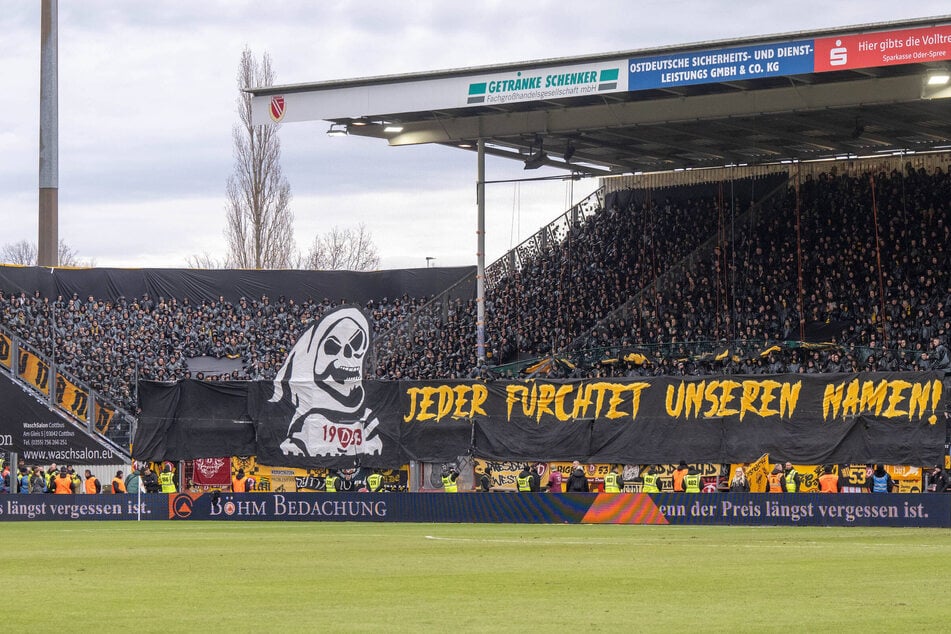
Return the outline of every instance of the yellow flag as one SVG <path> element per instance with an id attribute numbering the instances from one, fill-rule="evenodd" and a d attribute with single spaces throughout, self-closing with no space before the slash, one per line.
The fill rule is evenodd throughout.
<path id="1" fill-rule="evenodd" d="M 640 365 L 648 363 L 646 356 L 642 354 L 634 352 L 635 353 L 630 353 L 625 356 L 623 360 Z"/>
<path id="2" fill-rule="evenodd" d="M 747 469 L 747 479 L 750 485 L 750 492 L 765 492 L 767 487 L 767 479 L 769 472 L 769 453 L 764 453 L 761 457 L 749 465 Z"/>
<path id="3" fill-rule="evenodd" d="M 546 375 L 551 369 L 552 358 L 545 358 L 530 366 L 528 366 L 523 370 L 527 373 L 530 374 L 538 372 L 544 372 Z"/>

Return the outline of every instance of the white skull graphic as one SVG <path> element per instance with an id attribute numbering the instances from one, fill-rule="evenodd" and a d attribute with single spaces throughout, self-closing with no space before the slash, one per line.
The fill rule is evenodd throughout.
<path id="1" fill-rule="evenodd" d="M 295 410 L 290 421 L 287 439 L 280 445 L 284 454 L 333 455 L 360 453 L 379 454 L 382 450 L 382 442 L 375 429 L 379 423 L 368 409 L 356 422 L 353 416 L 364 409 L 363 367 L 370 344 L 370 329 L 365 315 L 356 307 L 343 307 L 326 313 L 321 320 L 306 331 L 290 351 L 274 382 L 274 393 L 269 402 L 281 402 L 287 390 Z"/>
<path id="2" fill-rule="evenodd" d="M 354 389 L 362 387 L 363 360 L 368 348 L 368 331 L 365 321 L 362 325 L 349 315 L 344 316 L 330 324 L 329 328 L 318 342 L 314 364 L 314 378 L 317 383 L 339 394 L 342 402 L 346 401 Z"/>

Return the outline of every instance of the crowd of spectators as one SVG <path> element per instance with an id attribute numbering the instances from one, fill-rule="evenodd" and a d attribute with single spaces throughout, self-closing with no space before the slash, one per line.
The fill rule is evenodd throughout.
<path id="1" fill-rule="evenodd" d="M 639 201 L 635 206 L 613 207 L 568 226 L 561 236 L 526 260 L 522 267 L 486 288 L 486 354 L 490 366 L 553 354 L 568 347 L 576 338 L 701 245 L 716 230 L 718 213 L 714 196 L 675 198 L 667 196 L 658 201 Z M 439 312 L 447 307 L 435 306 L 431 312 L 418 313 L 413 321 L 413 331 L 388 343 L 386 361 L 380 369 L 380 375 L 389 378 L 479 378 L 491 375 L 487 367 L 479 367 L 476 351 L 476 302 L 457 299 L 450 301 L 444 316 Z"/>
<path id="2" fill-rule="evenodd" d="M 193 378 L 216 380 L 273 379 L 291 347 L 307 327 L 329 309 L 344 302 L 327 300 L 298 302 L 282 297 L 273 302 L 266 294 L 259 298 L 241 298 L 236 305 L 222 298 L 193 304 L 186 299 L 143 296 L 139 298 L 108 300 L 80 296 L 50 298 L 23 292 L 9 295 L 0 290 L 0 323 L 29 346 L 55 363 L 59 369 L 85 383 L 120 407 L 135 412 L 135 384 L 138 379 L 165 381 Z M 367 302 L 364 308 L 373 321 L 375 331 L 384 333 L 425 300 L 406 297 Z M 235 369 L 226 374 L 199 374 L 189 369 L 189 360 L 200 356 L 233 359 Z"/>
<path id="3" fill-rule="evenodd" d="M 571 362 L 545 368 L 569 376 L 628 376 L 821 372 L 950 370 L 947 336 L 951 333 L 951 274 L 945 264 L 951 252 L 949 207 L 951 180 L 943 169 L 907 169 L 852 176 L 825 174 L 790 185 L 787 190 L 749 209 L 750 201 L 725 203 L 715 186 L 696 198 L 647 197 L 623 208 L 613 207 L 572 226 L 565 238 L 527 259 L 518 271 L 503 278 L 488 290 L 486 300 L 488 356 L 492 365 L 559 354 Z M 437 360 L 448 355 L 466 355 L 461 367 L 474 368 L 475 306 L 458 306 L 449 324 L 431 325 L 419 339 Z M 424 346 L 408 343 L 398 365 L 412 368 L 412 379 L 439 375 L 440 365 L 415 364 Z"/>
<path id="4" fill-rule="evenodd" d="M 736 228 L 733 242 L 726 241 L 655 293 L 647 293 L 591 332 L 584 346 L 628 346 L 640 343 L 674 345 L 679 354 L 669 354 L 655 366 L 618 363 L 611 371 L 629 374 L 700 374 L 710 372 L 747 373 L 927 370 L 949 371 L 951 364 L 946 342 L 951 331 L 951 272 L 945 263 L 951 255 L 951 222 L 948 205 L 951 181 L 944 171 L 907 170 L 856 177 L 824 175 L 802 183 L 798 199 L 799 221 L 797 230 L 797 195 L 792 187 L 780 203 L 764 209 L 755 222 Z M 690 355 L 686 342 L 712 340 L 728 347 L 742 341 L 747 353 L 711 359 Z M 811 346 L 788 346 L 789 342 L 811 341 Z"/>
<path id="5" fill-rule="evenodd" d="M 382 344 L 375 352 L 372 375 L 381 380 L 488 378 L 494 365 L 557 354 L 573 360 L 562 371 L 573 376 L 624 376 L 950 369 L 947 339 L 951 331 L 951 222 L 951 180 L 944 170 L 907 169 L 856 177 L 827 174 L 807 179 L 766 201 L 725 201 L 712 185 L 704 196 L 643 196 L 633 204 L 608 208 L 570 226 L 561 240 L 548 245 L 486 291 L 488 368 L 476 359 L 476 302 L 472 298 L 435 301 L 405 296 L 368 302 L 364 307 Z M 272 379 L 302 331 L 339 301 L 248 298 L 232 303 L 221 298 L 196 304 L 174 298 L 41 297 L 39 293 L 0 293 L 0 324 L 63 369 L 122 407 L 134 412 L 136 379 Z M 188 363 L 195 356 L 233 359 L 237 368 L 226 374 L 194 378 Z"/>

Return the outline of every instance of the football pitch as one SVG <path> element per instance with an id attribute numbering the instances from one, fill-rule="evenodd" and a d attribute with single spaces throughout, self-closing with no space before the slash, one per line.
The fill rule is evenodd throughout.
<path id="1" fill-rule="evenodd" d="M 951 617 L 951 531 L 944 529 L 704 527 L 575 525 L 413 524 L 282 522 L 148 522 L 15 522 L 0 524 L 0 585 L 7 590 L 0 609 L 0 625 L 6 631 L 62 629 L 71 632 L 147 632 L 170 631 L 261 632 L 524 631 L 541 627 L 554 630 L 651 632 L 671 628 L 700 632 L 790 631 L 873 632 L 892 631 L 945 632 Z"/>

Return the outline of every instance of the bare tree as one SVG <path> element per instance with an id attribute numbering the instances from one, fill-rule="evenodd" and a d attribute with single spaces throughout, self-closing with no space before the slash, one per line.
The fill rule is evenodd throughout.
<path id="1" fill-rule="evenodd" d="M 337 226 L 332 227 L 327 233 L 316 236 L 310 251 L 304 262 L 305 268 L 317 270 L 340 270 L 363 271 L 374 270 L 379 267 L 380 260 L 376 246 L 367 227 L 361 223 L 356 229 L 348 228 L 342 229 Z"/>
<path id="2" fill-rule="evenodd" d="M 21 240 L 17 242 L 4 244 L 0 249 L 0 259 L 5 263 L 17 265 L 34 266 L 37 261 L 37 247 L 36 243 L 32 243 L 25 240 Z"/>
<path id="3" fill-rule="evenodd" d="M 226 268 L 218 260 L 205 251 L 202 254 L 189 256 L 186 260 L 186 264 L 188 268 L 197 269 L 203 269 L 208 270 L 213 269 Z"/>
<path id="4" fill-rule="evenodd" d="M 67 244 L 61 239 L 58 244 L 58 262 L 60 267 L 81 267 L 92 266 L 95 264 L 91 261 L 83 261 L 79 259 L 78 252 Z"/>
<path id="5" fill-rule="evenodd" d="M 237 103 L 240 123 L 233 126 L 234 172 L 227 181 L 227 223 L 225 234 L 228 244 L 227 265 L 235 268 L 264 269 L 290 268 L 295 264 L 296 254 L 293 229 L 293 214 L 289 207 L 291 196 L 290 186 L 283 174 L 280 162 L 281 151 L 277 125 L 252 125 L 251 96 L 245 89 L 273 85 L 275 78 L 269 55 L 265 52 L 259 64 L 248 48 L 242 52 L 238 76 L 239 93 Z"/>
<path id="6" fill-rule="evenodd" d="M 0 261 L 10 264 L 33 266 L 37 266 L 37 246 L 35 242 L 30 242 L 22 240 L 17 242 L 4 244 L 0 249 Z M 83 261 L 79 259 L 78 252 L 67 244 L 63 239 L 58 242 L 58 267 L 89 267 L 94 266 L 94 261 Z"/>

